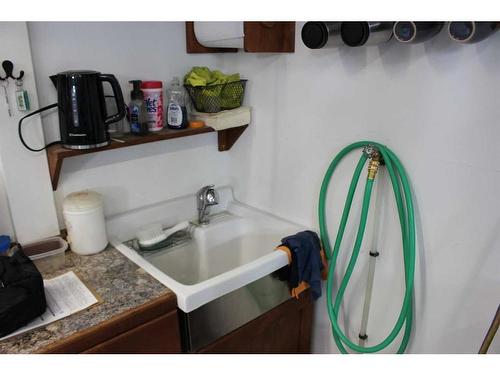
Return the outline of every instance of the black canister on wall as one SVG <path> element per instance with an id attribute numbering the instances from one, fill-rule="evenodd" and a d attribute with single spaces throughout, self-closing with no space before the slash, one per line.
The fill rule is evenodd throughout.
<path id="1" fill-rule="evenodd" d="M 392 38 L 393 32 L 393 22 L 342 22 L 341 29 L 341 38 L 345 44 L 351 47 L 357 47 L 367 45 L 374 45 L 387 42 Z"/>
<path id="2" fill-rule="evenodd" d="M 318 49 L 339 46 L 343 44 L 342 38 L 340 36 L 340 30 L 342 22 L 323 22 L 311 21 L 305 23 L 301 31 L 301 37 L 304 44 L 307 47 L 311 49 Z"/>
<path id="3" fill-rule="evenodd" d="M 451 39 L 457 42 L 462 43 L 476 43 L 481 41 L 485 39 L 494 33 L 498 30 L 497 22 L 485 22 L 463 21 L 458 21 L 456 22 L 450 22 L 448 26 L 448 33 Z"/>
<path id="4" fill-rule="evenodd" d="M 403 43 L 420 43 L 430 39 L 438 34 L 442 29 L 444 25 L 444 22 L 419 22 L 405 21 L 395 22 L 393 29 L 393 33 L 396 40 Z"/>

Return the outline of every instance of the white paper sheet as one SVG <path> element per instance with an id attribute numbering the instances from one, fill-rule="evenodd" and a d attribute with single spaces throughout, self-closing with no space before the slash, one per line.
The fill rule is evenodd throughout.
<path id="1" fill-rule="evenodd" d="M 47 305 L 47 308 L 44 314 L 30 322 L 30 323 L 7 336 L 0 338 L 0 341 L 33 329 L 38 327 L 43 326 L 87 308 L 98 302 L 96 298 L 92 293 L 76 275 L 72 271 L 48 280 L 44 280 L 44 286 Z"/>

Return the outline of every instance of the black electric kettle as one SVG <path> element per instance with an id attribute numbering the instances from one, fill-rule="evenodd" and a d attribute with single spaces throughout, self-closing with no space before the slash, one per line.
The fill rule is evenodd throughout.
<path id="1" fill-rule="evenodd" d="M 123 119 L 125 115 L 125 104 L 120 86 L 115 76 L 111 74 L 102 74 L 96 71 L 84 70 L 80 71 L 65 71 L 49 77 L 57 88 L 59 123 L 62 147 L 73 149 L 87 149 L 101 147 L 108 145 L 110 140 L 107 130 L 109 124 Z M 112 115 L 107 115 L 103 85 L 107 81 L 111 86 L 116 103 L 117 113 Z"/>
<path id="2" fill-rule="evenodd" d="M 56 143 L 62 143 L 62 147 L 73 149 L 88 149 L 106 146 L 110 141 L 108 131 L 108 125 L 122 119 L 126 114 L 122 91 L 116 78 L 111 74 L 104 74 L 94 71 L 67 71 L 49 77 L 57 88 L 58 102 L 39 109 L 28 114 L 20 119 L 18 123 L 18 132 L 21 143 L 30 151 L 39 152 Z M 38 149 L 30 147 L 24 140 L 22 132 L 22 124 L 25 119 L 58 106 L 60 135 L 61 141 L 53 142 Z M 103 85 L 105 81 L 111 85 L 118 112 L 110 116 L 107 115 Z"/>

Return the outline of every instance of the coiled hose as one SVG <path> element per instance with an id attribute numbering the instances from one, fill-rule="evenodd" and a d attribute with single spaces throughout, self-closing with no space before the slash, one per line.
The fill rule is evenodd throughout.
<path id="1" fill-rule="evenodd" d="M 397 353 L 403 353 L 407 346 L 411 332 L 413 308 L 412 304 L 414 280 L 415 260 L 415 230 L 414 213 L 411 190 L 406 172 L 402 164 L 395 154 L 384 145 L 369 141 L 360 141 L 346 147 L 338 153 L 329 166 L 322 183 L 319 199 L 319 217 L 320 233 L 325 252 L 330 262 L 327 283 L 327 306 L 332 328 L 333 337 L 341 353 L 348 353 L 344 345 L 353 351 L 361 353 L 373 353 L 382 350 L 391 344 L 396 338 L 404 325 L 404 334 Z M 396 202 L 401 231 L 405 276 L 405 292 L 402 306 L 397 320 L 393 328 L 387 337 L 377 345 L 366 347 L 355 344 L 347 337 L 338 324 L 338 313 L 348 284 L 357 260 L 363 239 L 375 175 L 369 172 L 366 182 L 362 207 L 361 217 L 352 253 L 347 267 L 333 302 L 333 286 L 334 274 L 342 240 L 357 185 L 363 168 L 370 154 L 365 152 L 367 148 L 379 153 L 389 174 Z M 334 246 L 332 249 L 326 224 L 325 207 L 327 192 L 331 178 L 339 162 L 350 152 L 360 148 L 364 149 L 361 157 L 355 169 L 348 192 Z"/>

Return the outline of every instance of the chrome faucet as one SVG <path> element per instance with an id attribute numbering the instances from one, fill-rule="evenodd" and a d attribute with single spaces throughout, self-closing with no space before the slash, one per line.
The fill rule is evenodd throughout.
<path id="1" fill-rule="evenodd" d="M 203 186 L 197 193 L 196 196 L 197 200 L 198 216 L 198 224 L 208 224 L 209 222 L 208 215 L 210 206 L 218 205 L 219 201 L 219 197 L 217 192 L 214 188 L 214 185 Z"/>

